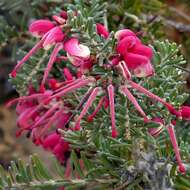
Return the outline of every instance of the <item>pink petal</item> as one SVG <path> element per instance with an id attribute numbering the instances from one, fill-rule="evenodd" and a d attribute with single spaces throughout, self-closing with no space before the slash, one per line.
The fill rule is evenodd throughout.
<path id="1" fill-rule="evenodd" d="M 111 59 L 111 65 L 114 66 L 118 65 L 121 60 L 122 59 L 118 56 L 114 57 Z"/>
<path id="2" fill-rule="evenodd" d="M 99 35 L 104 37 L 105 39 L 108 38 L 109 34 L 109 33 L 105 27 L 105 26 L 99 23 L 97 23 L 96 26 L 97 34 L 99 34 Z"/>
<path id="3" fill-rule="evenodd" d="M 101 88 L 98 87 L 94 88 L 88 99 L 85 104 L 78 118 L 77 119 L 75 127 L 75 130 L 80 130 L 80 123 L 81 119 L 85 116 L 89 108 L 92 104 L 98 94 L 100 90 L 100 89 Z"/>
<path id="4" fill-rule="evenodd" d="M 84 45 L 80 44 L 79 43 L 78 39 L 74 38 L 73 38 L 69 39 L 69 40 L 65 42 L 64 47 L 65 51 L 72 57 L 72 56 L 77 57 L 83 58 L 86 59 L 90 57 L 90 51 L 88 47 Z"/>
<path id="5" fill-rule="evenodd" d="M 83 61 L 80 66 L 80 70 L 82 74 L 84 74 L 90 70 L 93 66 L 93 62 L 90 58 L 87 60 L 83 60 Z"/>
<path id="6" fill-rule="evenodd" d="M 135 36 L 136 38 L 136 34 L 132 31 L 128 29 L 124 29 L 117 31 L 115 34 L 115 38 L 119 41 L 123 39 L 125 37 L 131 36 Z"/>
<path id="7" fill-rule="evenodd" d="M 140 65 L 147 64 L 148 61 L 149 63 L 149 59 L 147 57 L 140 55 L 132 53 L 126 53 L 124 57 L 125 63 L 126 61 L 127 67 L 130 69 L 128 70 L 133 70 L 140 66 Z"/>
<path id="8" fill-rule="evenodd" d="M 134 68 L 134 72 L 133 70 L 135 76 L 140 78 L 144 77 L 148 77 L 154 75 L 154 69 L 151 63 L 150 62 L 146 62 L 148 63 L 140 65 L 135 69 Z"/>
<path id="9" fill-rule="evenodd" d="M 108 91 L 109 100 L 110 114 L 111 119 L 112 133 L 112 137 L 115 138 L 118 136 L 118 133 L 116 129 L 115 118 L 115 110 L 114 95 L 114 89 L 113 85 L 110 84 L 107 89 Z"/>
<path id="10" fill-rule="evenodd" d="M 60 137 L 58 134 L 54 133 L 53 133 L 49 135 L 48 135 L 43 142 L 43 147 L 46 149 L 51 149 L 51 150 L 59 143 Z"/>
<path id="11" fill-rule="evenodd" d="M 122 39 L 122 40 L 118 42 L 117 47 L 117 52 L 122 55 L 125 55 L 128 51 L 128 50 L 132 48 L 136 45 L 137 41 L 137 38 L 134 36 L 128 36 Z"/>
<path id="12" fill-rule="evenodd" d="M 58 27 L 55 27 L 48 32 L 48 35 L 47 35 L 43 44 L 44 49 L 48 50 L 51 46 L 59 42 L 62 42 L 65 36 L 60 27 L 56 26 Z"/>
<path id="13" fill-rule="evenodd" d="M 48 20 L 37 20 L 33 22 L 32 22 L 29 27 L 29 31 L 35 36 L 42 36 L 50 30 L 56 26 L 50 21 Z"/>
<path id="14" fill-rule="evenodd" d="M 140 106 L 135 98 L 131 93 L 126 86 L 122 86 L 121 88 L 121 92 L 126 96 L 127 96 L 127 97 L 133 104 L 137 110 L 144 118 L 145 122 L 147 122 L 150 120 L 148 118 Z"/>
<path id="15" fill-rule="evenodd" d="M 67 20 L 68 16 L 66 11 L 61 11 L 60 15 L 63 19 Z"/>
<path id="16" fill-rule="evenodd" d="M 165 124 L 164 123 L 163 119 L 159 117 L 156 117 L 152 119 L 153 122 L 161 124 Z"/>
<path id="17" fill-rule="evenodd" d="M 125 63 L 126 61 L 127 66 L 129 69 L 129 70 L 133 71 L 136 77 L 143 77 L 152 76 L 154 74 L 154 70 L 153 67 L 150 62 L 148 58 L 144 56 L 136 54 L 131 53 L 127 53 L 124 57 Z"/>
<path id="18" fill-rule="evenodd" d="M 61 25 L 66 23 L 66 20 L 59 16 L 55 15 L 53 15 L 52 18 L 54 20 L 59 24 L 61 24 Z"/>
<path id="19" fill-rule="evenodd" d="M 65 150 L 63 148 L 62 144 L 60 143 L 58 144 L 54 147 L 53 152 L 59 161 L 62 163 L 65 161 L 65 154 L 64 156 Z"/>
<path id="20" fill-rule="evenodd" d="M 56 59 L 57 55 L 59 52 L 63 47 L 62 43 L 58 43 L 58 45 L 57 43 L 52 53 L 51 54 L 49 61 L 46 68 L 45 69 L 43 78 L 41 84 L 41 86 L 45 86 L 44 85 L 48 77 L 48 75 L 50 71 L 51 70 L 54 63 Z"/>
<path id="21" fill-rule="evenodd" d="M 182 106 L 180 109 L 180 111 L 182 118 L 186 120 L 190 120 L 190 107 L 188 106 Z"/>
<path id="22" fill-rule="evenodd" d="M 174 128 L 175 127 L 171 124 L 167 126 L 168 131 L 170 138 L 171 142 L 173 146 L 177 161 L 178 162 L 179 170 L 181 173 L 185 173 L 186 171 L 186 170 L 182 162 L 180 154 L 179 149 L 176 138 Z"/>
<path id="23" fill-rule="evenodd" d="M 149 59 L 151 59 L 153 56 L 153 52 L 152 48 L 149 47 L 145 45 L 141 44 L 138 44 L 134 46 L 133 45 L 132 49 L 128 50 L 132 53 L 137 54 L 145 56 Z"/>

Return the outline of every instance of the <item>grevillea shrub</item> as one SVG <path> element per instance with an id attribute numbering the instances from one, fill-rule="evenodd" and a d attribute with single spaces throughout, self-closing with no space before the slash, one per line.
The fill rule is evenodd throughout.
<path id="1" fill-rule="evenodd" d="M 175 67 L 174 64 L 183 64 L 184 60 L 179 54 L 177 45 L 168 41 L 162 42 L 143 43 L 143 36 L 127 27 L 110 32 L 106 24 L 105 12 L 95 8 L 82 5 L 68 6 L 68 11 L 64 10 L 48 19 L 34 20 L 29 27 L 30 36 L 37 39 L 35 44 L 18 62 L 10 75 L 11 80 L 20 94 L 19 97 L 8 102 L 7 106 L 16 105 L 17 121 L 18 130 L 16 136 L 25 134 L 36 146 L 40 146 L 54 155 L 65 170 L 63 179 L 48 185 L 67 189 L 67 185 L 87 185 L 96 181 L 94 187 L 98 189 L 107 189 L 112 188 L 125 189 L 128 185 L 135 189 L 172 189 L 178 176 L 188 176 L 188 161 L 184 158 L 189 156 L 180 149 L 180 133 L 175 134 L 183 120 L 190 121 L 190 107 L 182 105 L 186 97 L 182 90 L 182 71 Z M 100 8 L 105 8 L 103 3 Z"/>

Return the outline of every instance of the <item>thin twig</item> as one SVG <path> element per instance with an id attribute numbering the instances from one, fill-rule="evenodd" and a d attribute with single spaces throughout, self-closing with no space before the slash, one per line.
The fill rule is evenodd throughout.
<path id="1" fill-rule="evenodd" d="M 178 9 L 177 9 L 174 7 L 169 7 L 169 10 L 173 12 L 179 16 L 190 22 L 190 16 L 189 16 L 183 12 Z"/>
<path id="2" fill-rule="evenodd" d="M 173 65 L 173 67 L 177 68 L 186 72 L 190 73 L 190 70 L 187 69 L 177 65 Z"/>

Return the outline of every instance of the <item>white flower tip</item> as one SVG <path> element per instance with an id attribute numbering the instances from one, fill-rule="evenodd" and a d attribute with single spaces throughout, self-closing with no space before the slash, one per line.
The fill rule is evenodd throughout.
<path id="1" fill-rule="evenodd" d="M 118 31 L 117 31 L 114 36 L 116 38 L 114 39 L 120 40 L 124 37 L 129 36 L 136 36 L 134 32 L 128 29 L 123 29 Z"/>
<path id="2" fill-rule="evenodd" d="M 80 50 L 79 57 L 85 58 L 89 58 L 90 56 L 90 49 L 86 46 L 82 44 L 79 44 L 79 47 L 81 51 Z"/>
<path id="3" fill-rule="evenodd" d="M 72 38 L 66 42 L 64 46 L 66 52 L 71 56 L 85 59 L 88 59 L 90 55 L 90 51 L 88 47 L 82 44 L 79 44 L 79 43 L 78 39 L 74 38 Z"/>

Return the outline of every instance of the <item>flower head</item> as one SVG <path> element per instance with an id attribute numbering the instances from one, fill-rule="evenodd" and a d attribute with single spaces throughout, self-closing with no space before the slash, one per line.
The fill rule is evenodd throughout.
<path id="1" fill-rule="evenodd" d="M 152 65 L 151 62 L 151 58 L 153 57 L 153 53 L 151 48 L 142 44 L 139 38 L 131 31 L 127 29 L 119 31 L 115 35 L 118 40 L 117 48 L 117 52 L 122 56 L 124 61 L 125 61 L 126 65 L 130 71 L 132 71 L 135 76 L 138 77 L 145 77 L 150 76 L 154 74 L 154 70 Z"/>

